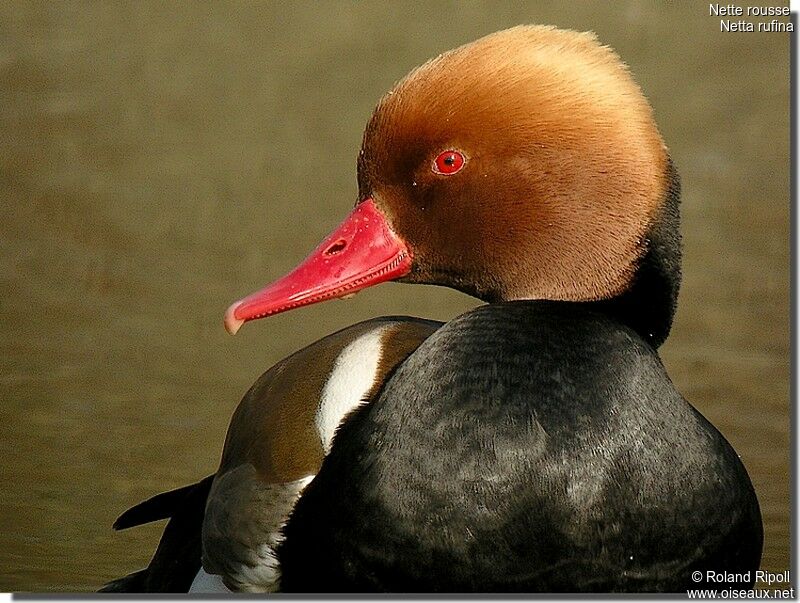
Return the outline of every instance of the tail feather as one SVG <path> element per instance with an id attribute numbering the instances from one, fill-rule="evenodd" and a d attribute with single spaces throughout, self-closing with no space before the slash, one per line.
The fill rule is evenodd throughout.
<path id="1" fill-rule="evenodd" d="M 113 525 L 113 530 L 122 530 L 156 521 L 173 517 L 177 508 L 185 501 L 186 497 L 198 488 L 205 486 L 207 481 L 209 488 L 214 476 L 212 474 L 200 482 L 158 494 L 128 509 L 117 518 Z"/>
<path id="2" fill-rule="evenodd" d="M 99 589 L 98 592 L 105 593 L 138 593 L 145 592 L 144 588 L 147 579 L 148 569 L 146 568 L 109 582 Z"/>
<path id="3" fill-rule="evenodd" d="M 99 592 L 117 592 L 140 593 L 156 592 L 165 593 L 186 593 L 201 566 L 201 556 L 202 552 L 201 533 L 206 502 L 214 476 L 212 475 L 195 484 L 157 495 L 133 507 L 121 515 L 114 524 L 114 529 L 120 530 L 170 517 L 155 553 L 147 568 L 112 581 L 102 587 Z"/>

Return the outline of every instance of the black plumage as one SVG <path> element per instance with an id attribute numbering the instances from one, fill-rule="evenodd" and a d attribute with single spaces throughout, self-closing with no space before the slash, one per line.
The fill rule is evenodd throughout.
<path id="1" fill-rule="evenodd" d="M 655 351 L 635 331 L 583 304 L 525 301 L 485 305 L 449 322 L 423 343 L 388 382 L 376 401 L 343 426 L 333 450 L 295 508 L 280 553 L 284 591 L 502 592 L 682 591 L 699 585 L 690 578 L 693 570 L 748 571 L 759 565 L 762 537 L 758 502 L 744 467 L 724 437 L 676 392 Z"/>

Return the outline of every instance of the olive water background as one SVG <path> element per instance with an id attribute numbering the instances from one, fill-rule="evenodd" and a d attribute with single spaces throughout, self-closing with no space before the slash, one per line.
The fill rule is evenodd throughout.
<path id="1" fill-rule="evenodd" d="M 759 493 L 765 528 L 764 568 L 783 572 L 789 564 L 789 37 L 779 33 L 723 33 L 703 2 L 444 2 L 345 2 L 313 3 L 11 2 L 0 4 L 0 350 L 0 589 L 20 591 L 84 591 L 147 563 L 163 525 L 114 534 L 110 526 L 121 510 L 155 493 L 196 480 L 215 471 L 230 414 L 252 381 L 279 358 L 331 331 L 375 315 L 407 314 L 448 320 L 477 302 L 443 288 L 386 284 L 349 300 L 323 304 L 246 325 L 234 339 L 221 328 L 225 306 L 294 266 L 342 219 L 356 199 L 355 161 L 364 125 L 379 97 L 409 69 L 442 51 L 502 28 L 529 21 L 594 31 L 626 59 L 649 98 L 683 180 L 684 283 L 673 333 L 661 353 L 677 388 L 723 432 L 739 452 Z"/>

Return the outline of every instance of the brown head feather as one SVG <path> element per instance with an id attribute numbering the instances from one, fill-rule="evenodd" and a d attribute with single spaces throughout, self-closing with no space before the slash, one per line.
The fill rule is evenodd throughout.
<path id="1" fill-rule="evenodd" d="M 527 298 L 570 300 L 607 299 L 628 287 L 644 249 L 647 230 L 664 196 L 668 156 L 646 99 L 615 52 L 597 41 L 594 35 L 540 26 L 523 26 L 498 32 L 448 52 L 412 71 L 380 101 L 366 130 L 359 162 L 360 198 L 373 197 L 411 249 L 416 261 L 408 281 L 437 283 L 455 287 L 490 301 Z M 451 176 L 438 175 L 430 169 L 436 155 L 449 148 L 461 151 L 468 160 L 462 171 Z"/>

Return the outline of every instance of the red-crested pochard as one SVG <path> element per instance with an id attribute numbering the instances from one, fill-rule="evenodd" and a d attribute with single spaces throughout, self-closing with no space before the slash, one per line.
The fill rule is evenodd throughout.
<path id="1" fill-rule="evenodd" d="M 250 389 L 232 419 L 218 473 L 195 485 L 158 496 L 123 514 L 117 528 L 171 517 L 150 567 L 108 585 L 108 590 L 198 590 L 220 588 L 248 591 L 536 592 L 667 591 L 720 586 L 706 581 L 708 570 L 745 573 L 759 567 L 762 543 L 761 513 L 747 472 L 727 440 L 675 390 L 655 350 L 669 334 L 680 284 L 679 182 L 647 101 L 619 57 L 590 34 L 528 25 L 495 33 L 439 56 L 410 73 L 381 100 L 367 126 L 358 160 L 358 203 L 347 219 L 292 273 L 228 308 L 224 325 L 233 334 L 246 321 L 344 295 L 387 280 L 445 285 L 489 302 L 444 324 L 407 317 L 376 318 L 324 338 L 272 367 Z"/>

